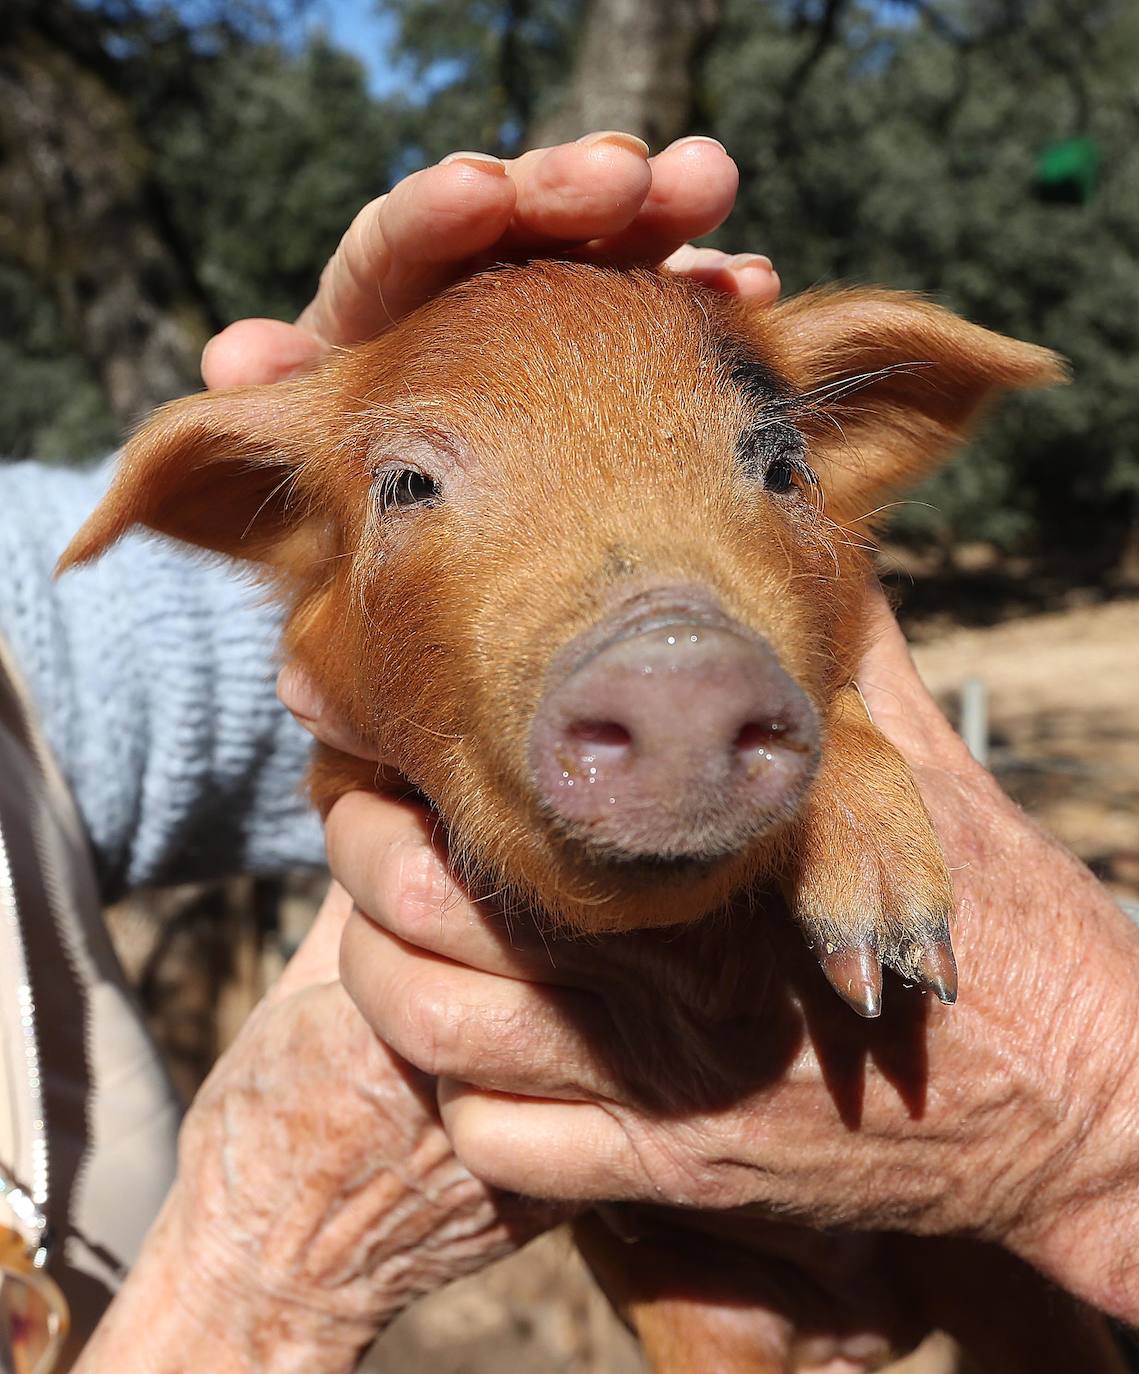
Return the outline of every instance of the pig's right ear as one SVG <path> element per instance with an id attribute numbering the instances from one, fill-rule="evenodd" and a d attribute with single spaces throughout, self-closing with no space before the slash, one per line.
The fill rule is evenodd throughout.
<path id="1" fill-rule="evenodd" d="M 843 523 L 873 522 L 884 502 L 935 469 L 962 441 L 989 403 L 1005 392 L 1056 384 L 1067 379 L 1063 360 L 1047 349 L 996 334 L 920 297 L 883 288 L 836 288 L 812 290 L 770 307 L 759 318 L 777 344 L 781 368 L 802 399 L 796 420 L 811 436 L 828 512 Z"/>
<path id="2" fill-rule="evenodd" d="M 299 553 L 298 545 L 311 538 L 311 525 L 301 479 L 312 444 L 315 418 L 310 377 L 271 385 L 200 394 L 162 406 L 129 441 L 108 493 L 66 549 L 57 566 L 57 573 L 98 557 L 132 527 L 140 526 L 212 551 L 260 563 L 283 564 Z"/>

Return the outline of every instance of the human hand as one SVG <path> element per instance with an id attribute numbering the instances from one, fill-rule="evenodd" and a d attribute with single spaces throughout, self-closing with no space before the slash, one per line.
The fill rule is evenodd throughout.
<path id="1" fill-rule="evenodd" d="M 172 1374 L 201 1369 L 269 1374 L 301 1367 L 323 1374 L 354 1369 L 360 1352 L 408 1302 L 507 1253 L 556 1220 L 552 1210 L 498 1196 L 473 1178 L 453 1155 L 436 1114 L 433 1087 L 376 1039 L 336 980 L 337 949 L 351 902 L 334 887 L 305 942 L 213 1071 L 190 1108 L 181 1133 L 177 1179 L 139 1261 L 84 1354 L 78 1374 Z"/>
<path id="2" fill-rule="evenodd" d="M 779 281 L 768 260 L 756 254 L 730 255 L 692 247 L 685 241 L 716 229 L 732 209 L 739 179 L 735 165 L 720 144 L 705 138 L 682 139 L 652 158 L 639 138 L 617 132 L 592 134 L 577 142 L 533 151 L 506 162 L 480 154 L 454 153 L 437 165 L 415 173 L 359 212 L 324 271 L 317 294 L 295 325 L 273 320 L 242 320 L 210 340 L 202 359 L 203 379 L 212 388 L 276 381 L 312 365 L 331 348 L 371 338 L 455 280 L 489 261 L 528 255 L 584 255 L 618 263 L 662 263 L 725 290 L 768 301 L 779 293 Z"/>
<path id="3" fill-rule="evenodd" d="M 479 1178 L 530 1195 L 588 1200 L 626 1198 L 705 1209 L 756 1208 L 816 1226 L 982 1237 L 1007 1248 L 1093 1303 L 1133 1321 L 1139 1313 L 1139 1146 L 1137 1142 L 1139 938 L 1084 868 L 1024 818 L 969 755 L 925 692 L 883 601 L 861 684 L 877 723 L 907 755 L 946 849 L 959 891 L 955 941 L 962 973 L 960 1003 L 951 1009 L 898 989 L 880 1022 L 859 1023 L 831 992 L 787 919 L 740 910 L 699 928 L 550 944 L 518 922 L 510 930 L 464 896 L 431 843 L 431 826 L 416 809 L 362 793 L 341 799 L 328 818 L 332 868 L 368 916 L 353 914 L 345 933 L 342 967 L 346 985 L 382 1038 L 425 1072 L 439 1076 L 444 1120 L 458 1155 Z"/>

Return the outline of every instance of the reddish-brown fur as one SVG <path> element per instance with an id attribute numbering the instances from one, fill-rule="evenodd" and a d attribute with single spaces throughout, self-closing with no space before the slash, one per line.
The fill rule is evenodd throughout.
<path id="1" fill-rule="evenodd" d="M 373 342 L 333 356 L 313 373 L 275 386 L 195 397 L 162 409 L 132 440 L 113 490 L 64 555 L 64 568 L 94 556 L 135 524 L 253 563 L 290 607 L 285 652 L 307 668 L 334 707 L 429 797 L 447 822 L 453 856 L 471 883 L 583 931 L 693 921 L 757 881 L 778 881 L 840 991 L 849 951 L 869 953 L 921 978 L 932 950 L 947 949 L 951 891 L 944 863 L 907 767 L 868 720 L 851 683 L 864 645 L 861 612 L 875 512 L 891 494 L 933 468 L 998 391 L 1056 382 L 1062 373 L 1054 354 L 991 334 L 915 297 L 874 289 L 816 291 L 760 311 L 659 273 L 542 263 L 494 270 L 448 292 Z M 737 852 L 681 875 L 593 861 L 565 843 L 535 795 L 526 762 L 527 732 L 556 652 L 640 589 L 664 582 L 700 586 L 739 624 L 767 639 L 812 703 L 824 729 L 820 772 L 806 801 Z M 805 436 L 818 485 L 776 496 L 739 467 L 737 439 L 755 420 L 787 414 Z M 348 788 L 378 786 L 375 767 L 322 749 L 313 770 L 313 794 L 324 809 Z M 423 469 L 443 485 L 437 507 L 382 510 L 385 465 Z M 659 1324 L 660 1311 L 631 1284 L 635 1313 Z M 757 404 L 737 386 L 741 368 L 766 389 Z M 671 1322 L 682 1350 L 685 1306 Z M 742 1351 L 739 1368 L 767 1367 Z"/>

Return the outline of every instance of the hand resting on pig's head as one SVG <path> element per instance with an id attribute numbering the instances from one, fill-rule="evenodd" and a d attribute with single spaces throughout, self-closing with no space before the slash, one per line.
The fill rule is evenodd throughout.
<path id="1" fill-rule="evenodd" d="M 659 272 L 543 262 L 493 269 L 444 293 L 373 342 L 333 355 L 310 374 L 274 386 L 201 395 L 166 407 L 133 438 L 114 488 L 64 556 L 64 567 L 91 558 L 135 524 L 256 564 L 290 607 L 286 646 L 336 708 L 444 817 L 454 864 L 474 887 L 585 933 L 695 921 L 757 883 L 779 883 L 836 990 L 865 1016 L 879 1012 L 882 961 L 952 1001 L 956 977 L 950 945 L 951 881 L 908 768 L 870 721 L 852 683 L 862 650 L 869 539 L 881 503 L 944 458 L 995 392 L 1060 380 L 1054 354 L 992 334 L 914 296 L 877 289 L 822 290 L 760 310 Z M 313 794 L 324 809 L 350 788 L 385 786 L 373 766 L 324 748 L 313 767 Z"/>

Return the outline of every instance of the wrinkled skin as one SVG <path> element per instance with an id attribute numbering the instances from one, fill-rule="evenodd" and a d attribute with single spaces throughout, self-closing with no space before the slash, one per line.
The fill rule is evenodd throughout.
<path id="1" fill-rule="evenodd" d="M 508 1253 L 559 1218 L 555 1210 L 500 1195 L 475 1180 L 453 1154 L 435 1109 L 433 1086 L 377 1040 L 335 978 L 338 943 L 351 903 L 334 887 L 303 946 L 217 1065 L 190 1108 L 181 1134 L 178 1177 L 139 1263 L 82 1357 L 77 1374 L 172 1374 L 205 1369 L 259 1373 L 303 1367 L 315 1371 L 352 1369 L 360 1352 L 409 1301 Z"/>
<path id="2" fill-rule="evenodd" d="M 1028 823 L 968 755 L 917 680 L 893 623 L 882 609 L 880 638 L 863 666 L 862 685 L 876 720 L 910 759 L 954 871 L 959 904 L 955 937 L 966 974 L 959 1006 L 945 1009 L 928 998 L 892 998 L 880 1023 L 857 1023 L 834 998 L 786 923 L 741 911 L 711 929 L 546 945 L 517 923 L 509 932 L 459 892 L 432 850 L 419 813 L 361 794 L 341 801 L 329 821 L 332 866 L 367 914 L 352 917 L 341 963 L 348 987 L 380 1034 L 419 1067 L 440 1076 L 444 1119 L 458 1154 L 481 1178 L 537 1195 L 592 1199 L 621 1197 L 735 1211 L 716 1226 L 765 1255 L 771 1238 L 762 1217 L 787 1213 L 812 1226 L 982 1237 L 1048 1272 L 1062 1285 L 1121 1315 L 1139 1312 L 1139 1274 L 1120 1248 L 1116 1208 L 1134 1208 L 1139 1165 L 1134 1140 L 1136 1088 L 1123 1082 L 1139 1055 L 1133 1008 L 1139 977 L 1139 938 L 1082 866 Z M 869 1243 L 907 1316 L 967 1329 L 970 1293 L 1014 1266 L 998 1251 L 963 1256 L 953 1243 L 894 1240 Z M 1055 1355 L 1055 1339 L 1043 1332 L 1040 1359 Z M 790 1325 L 782 1354 L 792 1360 Z"/>

